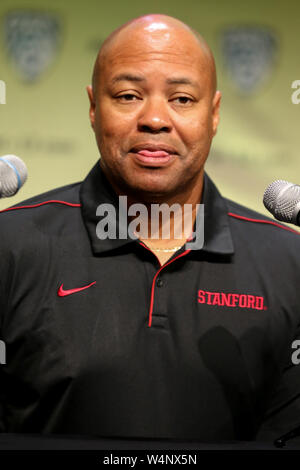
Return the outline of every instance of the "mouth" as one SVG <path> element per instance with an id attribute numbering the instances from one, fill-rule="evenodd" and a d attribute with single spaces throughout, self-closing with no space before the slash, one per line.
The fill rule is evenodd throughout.
<path id="1" fill-rule="evenodd" d="M 139 163 L 142 163 L 147 166 L 155 167 L 167 165 L 171 161 L 175 159 L 177 155 L 178 155 L 176 151 L 171 148 L 162 147 L 158 146 L 145 146 L 143 149 L 141 145 L 139 149 L 139 147 L 132 148 L 129 153 L 132 154 Z"/>

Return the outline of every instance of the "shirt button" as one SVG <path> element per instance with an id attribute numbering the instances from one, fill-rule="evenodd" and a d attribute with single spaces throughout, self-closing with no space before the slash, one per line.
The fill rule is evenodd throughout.
<path id="1" fill-rule="evenodd" d="M 158 278 L 157 281 L 157 287 L 162 287 L 164 283 L 164 281 L 160 278 Z"/>

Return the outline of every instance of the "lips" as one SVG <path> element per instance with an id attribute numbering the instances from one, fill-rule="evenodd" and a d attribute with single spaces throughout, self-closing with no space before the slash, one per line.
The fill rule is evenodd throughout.
<path id="1" fill-rule="evenodd" d="M 140 165 L 155 168 L 167 166 L 172 163 L 178 154 L 175 148 L 163 143 L 154 143 L 149 142 L 139 144 L 133 147 L 130 151 L 134 156 L 135 161 Z"/>
<path id="2" fill-rule="evenodd" d="M 149 143 L 144 143 L 136 145 L 130 151 L 134 153 L 138 153 L 145 156 L 154 157 L 165 157 L 171 154 L 178 154 L 178 153 L 174 147 L 168 145 L 161 143 L 163 144 L 155 143 L 157 144 Z"/>
<path id="3" fill-rule="evenodd" d="M 154 151 L 147 150 L 145 149 L 146 150 L 141 150 L 137 152 L 140 156 L 141 155 L 148 157 L 165 157 L 171 154 L 162 150 Z"/>

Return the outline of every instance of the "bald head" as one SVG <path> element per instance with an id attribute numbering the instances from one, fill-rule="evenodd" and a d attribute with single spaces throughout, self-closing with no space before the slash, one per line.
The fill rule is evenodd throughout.
<path id="1" fill-rule="evenodd" d="M 195 30 L 176 18 L 167 15 L 159 14 L 150 14 L 135 18 L 122 25 L 111 33 L 105 40 L 101 46 L 96 59 L 93 72 L 92 83 L 94 98 L 97 94 L 97 91 L 101 78 L 102 71 L 111 53 L 116 46 L 120 46 L 126 47 L 126 43 L 135 34 L 143 37 L 152 35 L 163 34 L 167 37 L 168 31 L 172 34 L 178 37 L 178 43 L 184 38 L 185 40 L 190 39 L 190 41 L 195 43 L 199 50 L 199 55 L 204 63 L 204 67 L 208 75 L 213 97 L 216 91 L 216 69 L 213 55 L 208 45 L 202 36 Z"/>

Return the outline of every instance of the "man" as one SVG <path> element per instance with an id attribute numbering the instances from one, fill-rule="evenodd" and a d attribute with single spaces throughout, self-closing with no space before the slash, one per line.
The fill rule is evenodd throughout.
<path id="1" fill-rule="evenodd" d="M 90 101 L 90 119 L 102 157 L 83 182 L 48 192 L 1 213 L 1 262 L 0 291 L 1 337 L 7 346 L 7 364 L 0 369 L 3 407 L 2 430 L 9 432 L 75 433 L 110 437 L 168 438 L 210 440 L 271 440 L 300 423 L 300 370 L 292 359 L 292 346 L 299 335 L 300 314 L 299 281 L 299 234 L 223 197 L 203 170 L 218 125 L 221 93 L 217 91 L 214 60 L 206 43 L 196 32 L 178 20 L 164 15 L 147 15 L 133 20 L 116 30 L 103 44 L 95 64 L 92 87 L 87 88 Z M 196 239 L 188 232 L 162 237 L 162 221 L 156 231 L 157 239 L 148 235 L 152 231 L 135 232 L 136 237 L 102 237 L 104 231 L 98 230 L 103 208 L 115 208 L 117 234 L 125 228 L 120 221 L 120 198 L 125 196 L 130 221 L 136 220 L 130 209 L 139 202 L 149 209 L 155 204 L 188 204 L 192 211 L 192 228 L 204 224 L 204 245 L 187 249 L 187 242 Z M 152 228 L 153 221 L 148 210 L 147 228 Z M 170 226 L 174 228 L 178 221 L 171 213 Z M 199 205 L 204 203 L 204 222 Z"/>

